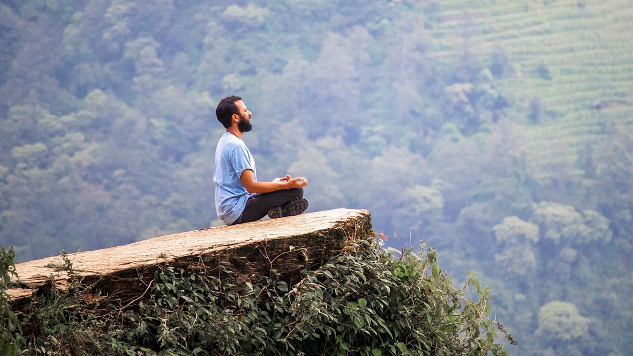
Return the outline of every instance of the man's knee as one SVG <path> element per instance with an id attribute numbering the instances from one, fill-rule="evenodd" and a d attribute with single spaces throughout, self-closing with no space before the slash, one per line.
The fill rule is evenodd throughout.
<path id="1" fill-rule="evenodd" d="M 289 190 L 292 192 L 293 197 L 299 197 L 299 198 L 303 197 L 303 188 L 293 188 Z"/>

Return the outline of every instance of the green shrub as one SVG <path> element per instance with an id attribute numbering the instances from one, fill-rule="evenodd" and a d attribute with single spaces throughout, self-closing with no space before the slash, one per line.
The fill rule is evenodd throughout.
<path id="1" fill-rule="evenodd" d="M 253 276 L 247 281 L 238 285 L 234 274 L 228 269 L 202 266 L 193 270 L 161 265 L 148 287 L 148 294 L 141 300 L 95 314 L 95 307 L 85 303 L 87 289 L 73 288 L 67 292 L 51 292 L 48 298 L 39 301 L 39 328 L 29 343 L 31 352 L 54 355 L 303 355 L 474 355 L 507 355 L 506 347 L 495 339 L 498 330 L 514 343 L 503 327 L 489 318 L 491 296 L 487 288 L 483 290 L 474 276 L 470 276 L 463 290 L 454 289 L 448 276 L 440 272 L 433 248 L 417 254 L 411 250 L 394 253 L 385 250 L 377 241 L 364 241 L 356 243 L 354 250 L 331 258 L 317 270 L 304 270 L 304 278 L 290 289 L 274 270 L 267 276 Z M 479 300 L 471 301 L 464 295 L 469 288 L 479 294 Z"/>
<path id="2" fill-rule="evenodd" d="M 20 326 L 17 317 L 10 307 L 10 298 L 6 291 L 10 285 L 12 277 L 17 277 L 14 258 L 15 256 L 13 248 L 8 249 L 0 245 L 0 354 L 10 356 L 19 354 L 25 344 L 25 340 L 21 334 Z"/>

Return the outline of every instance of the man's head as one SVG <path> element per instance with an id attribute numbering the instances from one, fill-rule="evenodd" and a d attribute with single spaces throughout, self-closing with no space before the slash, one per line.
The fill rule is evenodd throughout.
<path id="1" fill-rule="evenodd" d="M 226 128 L 228 128 L 232 126 L 234 122 L 237 123 L 237 126 L 240 132 L 247 132 L 251 130 L 252 126 L 250 122 L 251 113 L 247 110 L 245 105 L 243 102 L 241 97 L 237 96 L 230 96 L 222 99 L 216 108 L 216 116 L 219 122 Z"/>

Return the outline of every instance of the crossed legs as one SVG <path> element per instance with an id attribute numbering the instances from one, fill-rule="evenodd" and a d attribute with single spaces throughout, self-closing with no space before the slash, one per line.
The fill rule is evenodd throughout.
<path id="1" fill-rule="evenodd" d="M 255 195 L 249 198 L 242 214 L 232 225 L 255 221 L 260 219 L 267 215 L 268 211 L 272 208 L 282 206 L 290 202 L 296 198 L 301 198 L 303 195 L 303 188 L 292 188 L 294 189 L 283 190 L 267 193 Z"/>

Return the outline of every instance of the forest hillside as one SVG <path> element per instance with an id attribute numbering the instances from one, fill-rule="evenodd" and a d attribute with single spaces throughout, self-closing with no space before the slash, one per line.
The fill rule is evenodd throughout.
<path id="1" fill-rule="evenodd" d="M 183 0 L 4 0 L 0 5 L 0 246 L 14 246 L 18 263 L 55 255 L 62 249 L 71 252 L 111 247 L 168 234 L 219 225 L 213 206 L 212 169 L 215 145 L 223 130 L 214 115 L 215 104 L 226 95 L 239 94 L 253 114 L 253 130 L 243 137 L 257 161 L 259 180 L 267 180 L 287 174 L 309 177 L 305 193 L 311 212 L 341 207 L 369 209 L 374 227 L 392 248 L 417 247 L 425 240 L 438 250 L 442 266 L 460 283 L 469 270 L 494 292 L 493 312 L 516 336 L 516 355 L 628 354 L 633 344 L 627 333 L 633 326 L 633 274 L 631 256 L 633 245 L 633 111 L 632 2 L 624 0 L 402 0 L 366 2 L 334 0 L 225 1 Z"/>

